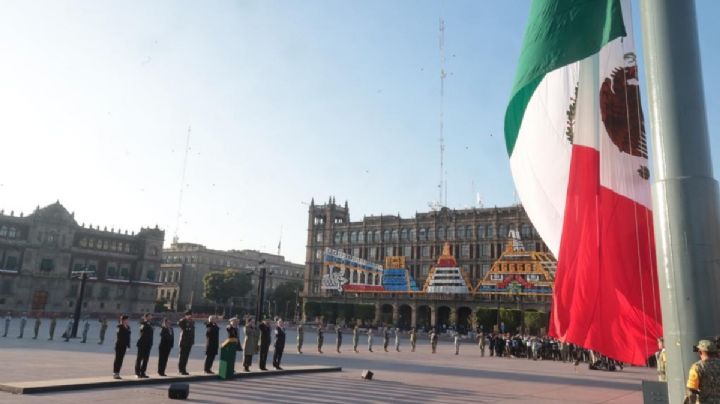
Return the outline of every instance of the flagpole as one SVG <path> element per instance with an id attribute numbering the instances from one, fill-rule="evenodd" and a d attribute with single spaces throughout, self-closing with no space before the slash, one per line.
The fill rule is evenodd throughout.
<path id="1" fill-rule="evenodd" d="M 720 247 L 718 229 L 718 185 L 713 176 L 702 80 L 695 7 L 695 0 L 641 0 L 641 8 L 646 72 L 648 87 L 653 147 L 652 154 L 654 167 L 653 204 L 658 270 L 665 343 L 668 361 L 667 377 L 670 403 L 681 403 L 684 394 L 689 366 L 699 358 L 692 348 L 698 339 L 720 334 Z"/>

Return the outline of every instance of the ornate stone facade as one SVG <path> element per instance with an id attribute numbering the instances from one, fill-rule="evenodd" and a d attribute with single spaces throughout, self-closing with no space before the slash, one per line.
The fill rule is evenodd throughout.
<path id="1" fill-rule="evenodd" d="M 153 310 L 157 287 L 157 275 L 160 268 L 164 231 L 157 228 L 143 228 L 136 234 L 121 233 L 119 230 L 80 225 L 75 221 L 74 214 L 69 212 L 58 202 L 42 208 L 38 207 L 33 213 L 27 216 L 0 211 L 0 310 L 13 311 L 59 313 L 73 313 L 80 281 L 71 277 L 71 271 L 87 270 L 95 272 L 96 276 L 87 280 L 83 309 L 85 313 L 139 313 Z"/>

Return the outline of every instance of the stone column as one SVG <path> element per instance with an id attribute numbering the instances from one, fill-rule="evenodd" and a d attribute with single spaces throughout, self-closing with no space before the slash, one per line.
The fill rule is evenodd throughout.
<path id="1" fill-rule="evenodd" d="M 375 305 L 375 321 L 374 319 L 375 324 L 379 324 L 381 321 L 382 305 L 378 302 L 376 302 Z"/>
<path id="2" fill-rule="evenodd" d="M 431 328 L 436 326 L 437 309 L 436 305 L 429 305 L 430 315 L 431 313 L 430 326 Z"/>
<path id="3" fill-rule="evenodd" d="M 417 306 L 416 304 L 412 304 L 411 307 L 411 326 L 412 328 L 416 328 L 417 326 Z"/>
<path id="4" fill-rule="evenodd" d="M 396 302 L 392 307 L 393 307 L 392 316 L 393 326 L 398 326 L 399 320 L 399 306 Z"/>
<path id="5" fill-rule="evenodd" d="M 449 318 L 449 322 L 451 326 L 457 327 L 458 324 L 457 309 L 454 305 L 450 309 Z"/>

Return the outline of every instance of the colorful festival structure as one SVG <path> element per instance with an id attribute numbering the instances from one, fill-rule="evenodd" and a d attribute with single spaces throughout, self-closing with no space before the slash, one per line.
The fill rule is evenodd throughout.
<path id="1" fill-rule="evenodd" d="M 517 233 L 512 233 L 505 251 L 493 265 L 491 269 L 475 287 L 472 286 L 468 276 L 451 253 L 449 243 L 444 245 L 442 254 L 430 271 L 422 288 L 419 289 L 413 276 L 405 266 L 405 256 L 386 257 L 384 266 L 366 261 L 337 250 L 327 248 L 324 252 L 322 289 L 356 293 L 456 294 L 471 295 L 502 295 L 548 297 L 552 296 L 556 265 L 555 259 L 549 253 L 525 251 Z"/>

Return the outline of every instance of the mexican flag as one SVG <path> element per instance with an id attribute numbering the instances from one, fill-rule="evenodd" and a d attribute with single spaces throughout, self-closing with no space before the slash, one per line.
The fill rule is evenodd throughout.
<path id="1" fill-rule="evenodd" d="M 550 335 L 625 362 L 642 365 L 657 349 L 657 339 L 662 333 L 653 232 L 647 143 L 640 96 L 629 0 L 533 0 L 510 102 L 505 115 L 505 137 L 512 173 L 518 194 L 532 222 L 558 261 L 549 331 Z"/>

